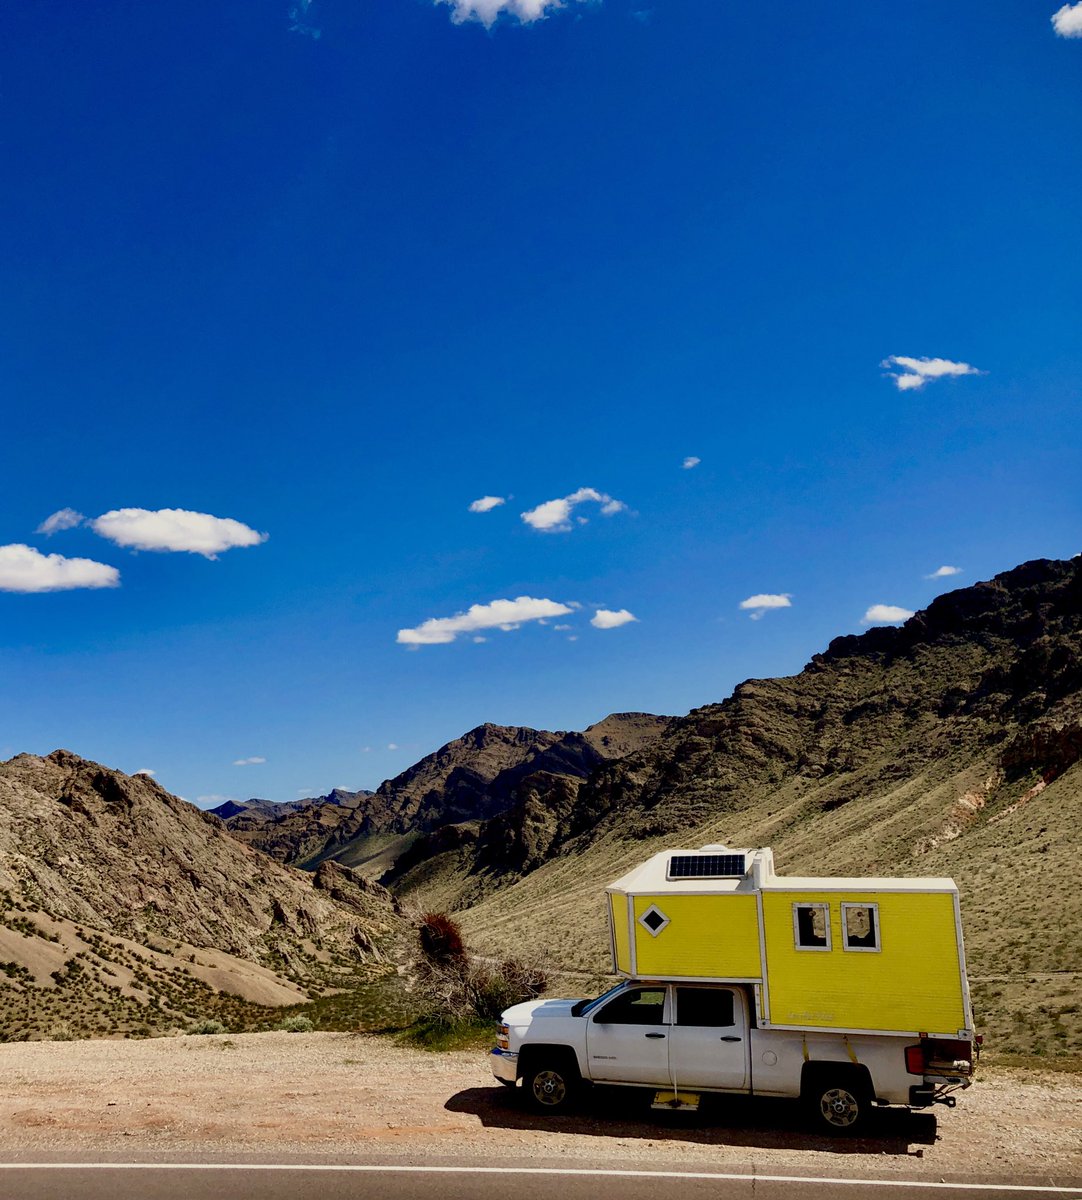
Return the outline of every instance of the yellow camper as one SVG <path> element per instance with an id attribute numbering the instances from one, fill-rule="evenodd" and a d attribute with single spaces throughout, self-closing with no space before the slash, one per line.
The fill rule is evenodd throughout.
<path id="1" fill-rule="evenodd" d="M 742 983 L 751 985 L 758 1027 L 843 1033 L 889 1033 L 910 1037 L 973 1040 L 974 1028 L 966 973 L 957 886 L 948 878 L 790 878 L 775 876 L 772 850 L 708 846 L 700 850 L 665 850 L 621 878 L 607 888 L 615 972 L 632 979 L 674 982 Z"/>

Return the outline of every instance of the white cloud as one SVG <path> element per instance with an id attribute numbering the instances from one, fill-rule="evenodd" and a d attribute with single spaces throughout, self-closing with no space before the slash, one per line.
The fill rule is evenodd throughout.
<path id="1" fill-rule="evenodd" d="M 144 768 L 133 772 L 133 776 L 140 776 L 153 777 L 156 775 L 156 771 L 152 769 Z"/>
<path id="2" fill-rule="evenodd" d="M 388 751 L 397 751 L 399 748 L 398 744 L 391 742 L 389 742 L 386 747 Z"/>
<path id="3" fill-rule="evenodd" d="M 24 544 L 0 545 L 0 591 L 24 593 L 37 593 L 66 590 L 108 588 L 119 586 L 120 572 L 114 567 L 85 558 L 67 558 L 58 554 L 44 555 L 36 549 Z"/>
<path id="4" fill-rule="evenodd" d="M 475 635 L 471 640 L 476 644 L 485 644 L 488 640 L 485 636 L 479 635 Z"/>
<path id="5" fill-rule="evenodd" d="M 521 519 L 533 528 L 545 533 L 567 532 L 572 528 L 571 519 L 572 509 L 585 502 L 595 502 L 601 505 L 602 515 L 611 516 L 627 509 L 624 503 L 591 487 L 583 487 L 565 497 L 546 501 L 529 511 L 521 513 Z M 586 523 L 580 516 L 579 523 Z"/>
<path id="6" fill-rule="evenodd" d="M 565 632 L 573 629 L 573 626 L 569 624 L 558 624 L 553 627 L 555 631 Z"/>
<path id="7" fill-rule="evenodd" d="M 918 358 L 892 355 L 882 361 L 880 365 L 884 368 L 899 367 L 903 369 L 899 372 L 889 372 L 897 388 L 902 391 L 920 389 L 930 380 L 946 377 L 983 374 L 980 370 L 968 364 L 939 358 Z"/>
<path id="8" fill-rule="evenodd" d="M 77 527 L 85 521 L 84 515 L 71 508 L 66 507 L 52 514 L 37 528 L 36 532 L 48 536 L 58 532 Z"/>
<path id="9" fill-rule="evenodd" d="M 903 622 L 914 616 L 913 612 L 897 605 L 875 604 L 868 608 L 863 619 L 862 624 L 894 624 Z"/>
<path id="10" fill-rule="evenodd" d="M 545 17 L 549 12 L 565 7 L 564 0 L 436 0 L 437 3 L 450 5 L 453 10 L 451 18 L 454 23 L 459 24 L 476 20 L 489 29 L 503 13 L 515 17 L 521 24 L 529 24 Z"/>
<path id="11" fill-rule="evenodd" d="M 241 758 L 233 762 L 233 766 L 261 765 L 267 762 L 266 758 L 261 756 L 253 756 L 245 758 Z"/>
<path id="12" fill-rule="evenodd" d="M 521 596 L 514 600 L 499 599 L 485 605 L 473 605 L 464 613 L 445 618 L 430 618 L 415 628 L 398 630 L 397 643 L 412 646 L 451 643 L 460 634 L 495 628 L 511 632 L 524 622 L 565 615 L 572 611 L 571 607 L 550 600 Z"/>
<path id="13" fill-rule="evenodd" d="M 750 611 L 751 620 L 760 620 L 767 611 L 771 610 L 791 607 L 791 594 L 764 594 L 753 595 L 740 602 L 739 609 Z"/>
<path id="14" fill-rule="evenodd" d="M 628 623 L 637 621 L 636 617 L 626 609 L 616 610 L 598 609 L 589 624 L 598 629 L 608 629 L 617 628 Z"/>
<path id="15" fill-rule="evenodd" d="M 698 466 L 701 462 L 701 458 L 694 456 L 686 456 L 682 463 L 682 469 L 689 470 Z"/>
<path id="16" fill-rule="evenodd" d="M 933 572 L 923 578 L 928 579 L 935 579 L 948 577 L 960 574 L 962 572 L 962 568 L 955 566 L 945 565 L 938 568 Z"/>
<path id="17" fill-rule="evenodd" d="M 1066 38 L 1082 38 L 1082 0 L 1080 2 L 1073 4 L 1066 4 L 1054 13 L 1051 19 L 1055 32 L 1058 36 Z"/>
<path id="18" fill-rule="evenodd" d="M 492 496 L 486 495 L 470 503 L 467 510 L 473 513 L 485 513 L 493 509 L 506 503 L 506 499 L 502 497 Z"/>
<path id="19" fill-rule="evenodd" d="M 230 548 L 257 545 L 267 540 L 268 534 L 258 532 L 237 520 L 179 509 L 165 509 L 154 511 L 137 508 L 127 508 L 108 512 L 88 523 L 96 533 L 118 545 L 139 550 L 188 552 L 200 554 L 209 559 Z"/>

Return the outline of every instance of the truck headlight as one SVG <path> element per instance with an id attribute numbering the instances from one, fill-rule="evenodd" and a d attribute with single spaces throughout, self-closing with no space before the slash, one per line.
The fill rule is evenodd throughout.
<path id="1" fill-rule="evenodd" d="M 497 1048 L 504 1050 L 509 1050 L 510 1043 L 509 1040 L 509 1025 L 502 1023 L 497 1026 L 497 1035 L 496 1042 Z"/>

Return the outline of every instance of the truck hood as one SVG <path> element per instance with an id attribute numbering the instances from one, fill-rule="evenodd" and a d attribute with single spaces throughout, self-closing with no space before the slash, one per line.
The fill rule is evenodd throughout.
<path id="1" fill-rule="evenodd" d="M 573 1006 L 579 1001 L 572 999 L 547 999 L 524 1002 L 503 1011 L 502 1020 L 509 1025 L 528 1025 L 534 1018 L 559 1017 L 569 1017 Z"/>

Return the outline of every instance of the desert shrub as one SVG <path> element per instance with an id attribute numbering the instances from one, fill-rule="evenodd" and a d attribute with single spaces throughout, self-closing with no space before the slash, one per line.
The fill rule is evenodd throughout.
<path id="1" fill-rule="evenodd" d="M 427 913 L 420 919 L 419 932 L 422 956 L 418 966 L 418 988 L 424 1011 L 418 1026 L 430 1031 L 466 1030 L 495 1021 L 504 1009 L 522 1001 L 535 998 L 546 989 L 547 979 L 544 968 L 521 959 L 489 960 L 469 956 L 456 922 L 445 914 Z"/>
<path id="2" fill-rule="evenodd" d="M 189 1034 L 204 1035 L 220 1034 L 226 1032 L 226 1028 L 222 1022 L 215 1019 L 206 1019 L 195 1022 L 189 1026 L 187 1031 Z"/>
<path id="3" fill-rule="evenodd" d="M 276 1028 L 281 1031 L 293 1033 L 308 1033 L 313 1031 L 315 1027 L 313 1021 L 308 1017 L 301 1015 L 295 1015 L 282 1020 Z"/>
<path id="4" fill-rule="evenodd" d="M 464 961 L 467 957 L 465 945 L 458 923 L 446 914 L 430 912 L 423 915 L 420 922 L 419 937 L 422 953 L 428 962 L 442 966 L 450 966 Z"/>
<path id="5" fill-rule="evenodd" d="M 46 1040 L 53 1041 L 71 1041 L 76 1040 L 77 1035 L 75 1030 L 69 1022 L 65 1021 L 60 1021 L 53 1025 L 46 1036 Z"/>

